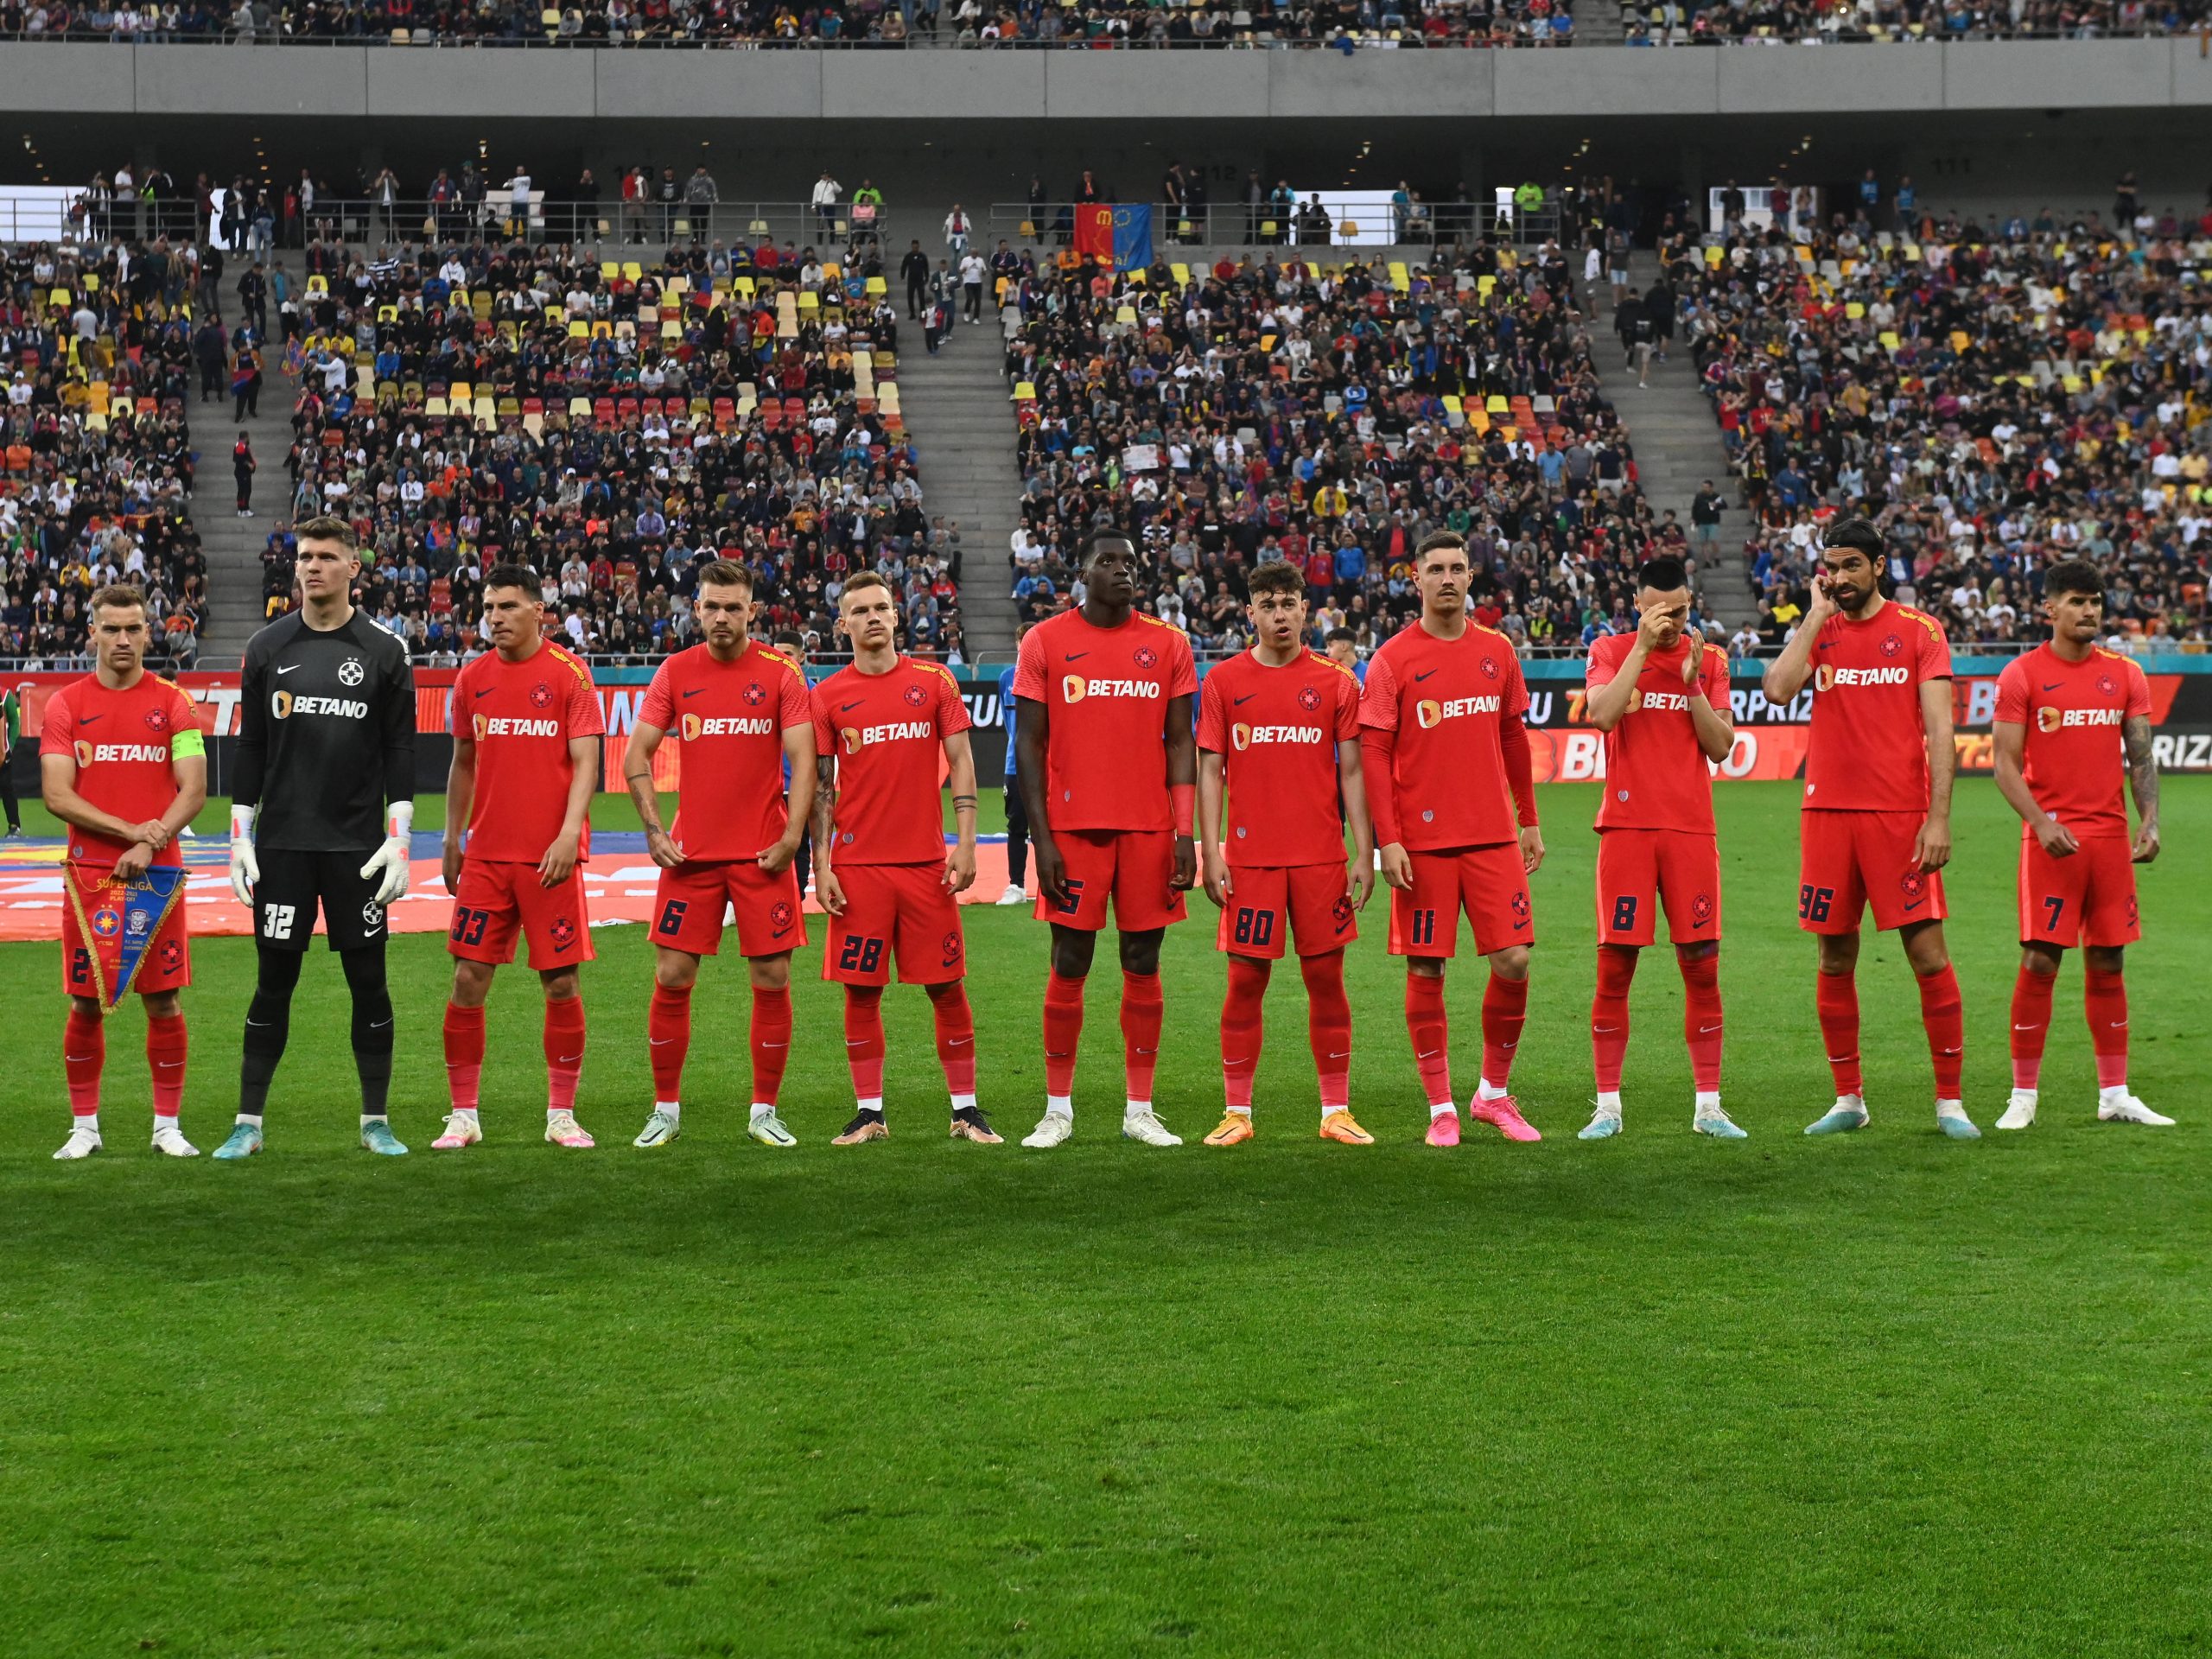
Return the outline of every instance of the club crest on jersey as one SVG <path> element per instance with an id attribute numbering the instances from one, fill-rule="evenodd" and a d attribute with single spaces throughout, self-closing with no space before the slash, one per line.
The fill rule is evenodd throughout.
<path id="1" fill-rule="evenodd" d="M 1339 894 L 1333 902 L 1330 912 L 1335 931 L 1341 933 L 1351 923 L 1354 912 L 1349 894 Z"/>
<path id="2" fill-rule="evenodd" d="M 1895 658 L 1904 651 L 1904 642 L 1898 635 L 1893 632 L 1885 636 L 1879 646 L 1880 654 L 1885 658 Z"/>
<path id="3" fill-rule="evenodd" d="M 2101 676 L 2095 683 L 2098 692 L 2107 696 L 2116 696 L 2120 689 L 2114 680 L 2109 674 Z"/>
<path id="4" fill-rule="evenodd" d="M 359 658 L 348 658 L 340 665 L 337 671 L 337 677 L 341 684 L 349 688 L 357 687 L 363 683 L 365 677 L 365 666 Z"/>
<path id="5" fill-rule="evenodd" d="M 1310 712 L 1318 710 L 1321 704 L 1321 696 L 1316 689 L 1309 685 L 1301 689 L 1298 695 L 1298 701 L 1301 708 Z"/>
<path id="6" fill-rule="evenodd" d="M 363 906 L 360 916 L 365 925 L 372 931 L 380 926 L 384 919 L 384 909 L 372 899 Z"/>
<path id="7" fill-rule="evenodd" d="M 927 700 L 926 694 L 920 685 L 910 685 L 903 694 L 904 700 L 910 707 L 921 708 Z"/>
<path id="8" fill-rule="evenodd" d="M 1480 660 L 1479 666 L 1480 671 L 1485 677 L 1495 680 L 1499 677 L 1499 670 L 1494 658 L 1486 655 Z"/>
<path id="9" fill-rule="evenodd" d="M 1904 897 L 1910 901 L 1917 902 L 1926 891 L 1927 877 L 1923 872 L 1909 870 L 1901 876 L 1899 886 Z"/>
<path id="10" fill-rule="evenodd" d="M 962 937 L 957 931 L 947 932 L 941 942 L 941 964 L 946 967 L 956 966 L 961 957 L 963 947 Z"/>
<path id="11" fill-rule="evenodd" d="M 174 971 L 181 966 L 183 960 L 183 949 L 180 942 L 172 938 L 163 941 L 158 952 L 159 960 L 164 969 Z"/>
<path id="12" fill-rule="evenodd" d="M 1691 906 L 1692 917 L 1694 924 L 1701 925 L 1709 921 L 1713 914 L 1713 902 L 1710 894 L 1700 891 L 1694 898 Z"/>
<path id="13" fill-rule="evenodd" d="M 785 901 L 778 901 L 770 910 L 770 918 L 773 931 L 779 933 L 787 929 L 792 922 L 793 913 L 791 905 Z"/>
<path id="14" fill-rule="evenodd" d="M 1149 670 L 1155 666 L 1158 659 L 1155 652 L 1148 646 L 1140 646 L 1133 652 L 1132 662 L 1138 669 Z"/>
<path id="15" fill-rule="evenodd" d="M 741 695 L 744 702 L 749 706 L 758 707 L 766 701 L 766 689 L 756 680 L 749 683 Z"/>
<path id="16" fill-rule="evenodd" d="M 168 729 L 169 722 L 167 712 L 158 707 L 148 710 L 144 716 L 144 723 L 150 731 L 160 733 Z"/>
<path id="17" fill-rule="evenodd" d="M 1526 919 L 1530 912 L 1530 902 L 1526 890 L 1516 890 L 1510 905 L 1513 914 L 1517 919 Z"/>
<path id="18" fill-rule="evenodd" d="M 550 708 L 553 702 L 553 691 L 550 684 L 541 681 L 533 686 L 529 695 L 529 701 L 533 708 L 543 709 Z"/>

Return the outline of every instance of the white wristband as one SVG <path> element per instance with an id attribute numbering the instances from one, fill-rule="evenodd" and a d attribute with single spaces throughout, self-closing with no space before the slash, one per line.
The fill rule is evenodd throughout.
<path id="1" fill-rule="evenodd" d="M 414 803 L 410 800 L 392 803 L 389 809 L 389 834 L 391 838 L 404 840 L 410 836 L 414 814 Z"/>
<path id="2" fill-rule="evenodd" d="M 232 809 L 232 836 L 234 840 L 245 838 L 251 831 L 256 815 L 256 807 L 250 805 L 234 804 Z"/>

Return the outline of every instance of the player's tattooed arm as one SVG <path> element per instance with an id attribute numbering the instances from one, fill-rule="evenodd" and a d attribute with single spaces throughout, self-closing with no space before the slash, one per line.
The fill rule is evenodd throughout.
<path id="1" fill-rule="evenodd" d="M 812 852 L 812 876 L 817 899 L 831 916 L 842 916 L 847 901 L 833 864 L 832 851 L 835 842 L 835 823 L 836 799 L 836 759 L 834 753 L 821 753 L 817 756 L 809 827 Z"/>
<path id="2" fill-rule="evenodd" d="M 976 844 L 978 799 L 972 745 L 965 730 L 947 735 L 943 741 L 955 819 L 956 842 L 947 852 L 943 880 L 948 892 L 957 894 L 969 888 L 976 878 Z"/>
<path id="3" fill-rule="evenodd" d="M 665 733 L 664 729 L 641 721 L 633 725 L 626 749 L 623 762 L 625 780 L 646 837 L 648 851 L 658 868 L 672 868 L 684 861 L 685 853 L 664 828 L 652 772 L 653 760 Z"/>
<path id="4" fill-rule="evenodd" d="M 2122 729 L 2132 790 L 2140 821 L 2132 855 L 2135 862 L 2149 862 L 2156 858 L 2160 849 L 2159 821 L 2159 779 L 2151 723 L 2147 716 L 2137 715 L 2126 717 Z"/>

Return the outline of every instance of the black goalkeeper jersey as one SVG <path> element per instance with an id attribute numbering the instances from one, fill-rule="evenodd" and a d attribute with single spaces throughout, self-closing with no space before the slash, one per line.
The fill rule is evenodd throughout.
<path id="1" fill-rule="evenodd" d="M 309 628 L 302 612 L 288 614 L 254 634 L 243 659 L 240 730 L 232 793 L 236 804 L 260 806 L 254 832 L 257 846 L 297 851 L 372 851 L 385 840 L 384 804 L 414 798 L 416 694 L 404 645 L 357 609 L 342 626 L 323 632 Z"/>

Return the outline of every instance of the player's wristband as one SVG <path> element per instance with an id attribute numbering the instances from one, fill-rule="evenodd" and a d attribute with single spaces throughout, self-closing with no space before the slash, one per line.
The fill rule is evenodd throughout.
<path id="1" fill-rule="evenodd" d="M 405 841 L 410 836 L 414 813 L 412 800 L 391 804 L 389 810 L 388 834 L 391 838 Z"/>
<path id="2" fill-rule="evenodd" d="M 1176 835 L 1188 837 L 1193 833 L 1195 799 L 1195 785 L 1191 784 L 1170 785 L 1171 804 Z"/>
<path id="3" fill-rule="evenodd" d="M 245 838 L 249 836 L 255 818 L 256 808 L 251 805 L 233 804 L 231 816 L 231 834 L 233 840 Z"/>

